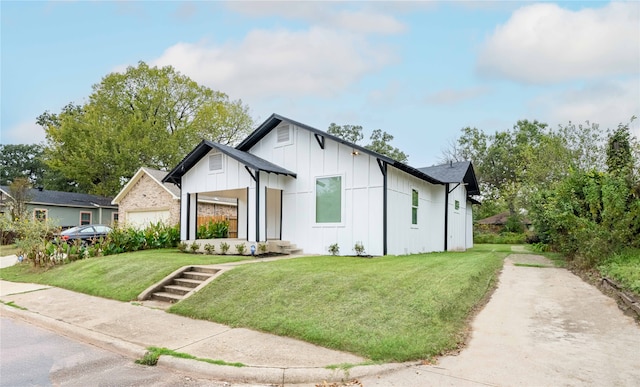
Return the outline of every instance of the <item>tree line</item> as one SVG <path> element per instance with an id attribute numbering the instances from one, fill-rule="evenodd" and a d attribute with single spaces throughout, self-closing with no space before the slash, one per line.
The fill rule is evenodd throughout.
<path id="1" fill-rule="evenodd" d="M 632 117 L 630 123 L 619 125 L 616 129 L 604 131 L 596 124 L 587 122 L 583 125 L 569 124 L 553 129 L 543 122 L 520 120 L 510 129 L 488 134 L 476 128 L 469 127 L 463 128 L 459 137 L 443 154 L 443 160 L 472 160 L 482 191 L 482 204 L 475 212 L 476 220 L 508 210 L 515 223 L 525 212 L 535 227 L 531 238 L 543 247 L 559 251 L 580 266 L 593 267 L 609 255 L 630 248 L 640 248 L 640 146 L 637 138 L 631 135 L 629 125 L 636 117 Z"/>

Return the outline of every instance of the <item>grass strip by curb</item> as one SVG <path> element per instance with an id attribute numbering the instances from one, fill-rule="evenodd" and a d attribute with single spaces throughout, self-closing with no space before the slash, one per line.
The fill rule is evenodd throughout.
<path id="1" fill-rule="evenodd" d="M 148 347 L 146 352 L 143 358 L 136 360 L 135 363 L 144 365 L 153 366 L 157 365 L 158 360 L 160 356 L 171 356 L 179 358 L 188 359 L 204 362 L 217 365 L 221 365 L 237 367 L 245 367 L 245 364 L 237 362 L 231 363 L 221 360 L 217 360 L 205 358 L 201 358 L 185 353 L 178 352 L 168 349 L 169 348 Z"/>
<path id="2" fill-rule="evenodd" d="M 0 301 L 0 303 L 1 303 L 10 307 L 11 307 L 22 310 L 27 310 L 29 309 L 19 306 L 13 301 L 8 302 Z"/>

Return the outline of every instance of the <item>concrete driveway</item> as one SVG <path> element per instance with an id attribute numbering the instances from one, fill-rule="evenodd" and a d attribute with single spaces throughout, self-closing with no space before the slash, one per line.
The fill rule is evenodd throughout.
<path id="1" fill-rule="evenodd" d="M 565 269 L 554 268 L 545 257 L 523 254 L 513 254 L 507 258 L 499 280 L 499 285 L 489 302 L 472 323 L 472 336 L 467 346 L 456 356 L 447 356 L 439 359 L 438 364 L 410 366 L 400 371 L 377 377 L 368 377 L 360 379 L 364 386 L 521 386 L 640 386 L 640 326 L 631 318 L 623 314 L 613 300 Z M 549 265 L 545 267 L 516 266 L 517 263 Z"/>

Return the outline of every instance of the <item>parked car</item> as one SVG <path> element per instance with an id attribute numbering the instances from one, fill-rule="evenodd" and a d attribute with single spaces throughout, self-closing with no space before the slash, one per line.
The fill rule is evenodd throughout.
<path id="1" fill-rule="evenodd" d="M 103 225 L 95 224 L 97 225 L 85 225 L 73 227 L 65 230 L 60 233 L 60 240 L 65 241 L 72 242 L 76 240 L 80 240 L 85 243 L 92 243 L 98 239 L 106 237 L 108 233 L 112 231 L 110 227 Z"/>

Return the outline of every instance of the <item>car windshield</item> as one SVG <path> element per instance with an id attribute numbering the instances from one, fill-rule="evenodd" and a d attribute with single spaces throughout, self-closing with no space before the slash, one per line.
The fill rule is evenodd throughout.
<path id="1" fill-rule="evenodd" d="M 78 233 L 81 227 L 77 226 L 65 230 L 61 232 L 61 235 L 68 235 L 73 234 Z"/>

